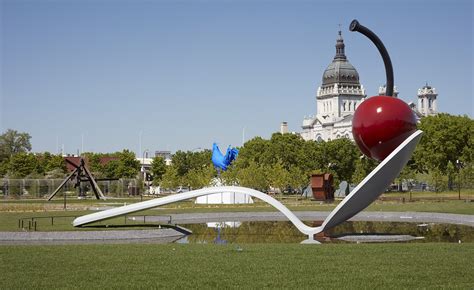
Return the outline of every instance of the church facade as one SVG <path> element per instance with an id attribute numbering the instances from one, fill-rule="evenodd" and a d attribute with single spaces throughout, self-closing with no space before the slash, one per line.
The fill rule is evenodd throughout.
<path id="1" fill-rule="evenodd" d="M 304 140 L 328 141 L 339 138 L 347 138 L 353 141 L 352 130 L 352 121 L 355 110 L 366 97 L 365 89 L 359 80 L 359 75 L 357 71 L 348 60 L 345 54 L 345 45 L 340 30 L 336 45 L 336 55 L 323 74 L 321 86 L 317 88 L 316 100 L 317 106 L 316 115 L 304 118 L 300 134 Z M 437 114 L 437 95 L 435 89 L 427 85 L 418 90 L 418 106 L 412 103 L 409 104 L 415 114 L 419 117 Z M 379 95 L 384 95 L 385 91 L 385 86 L 379 87 Z M 394 91 L 394 96 L 398 97 L 398 92 L 395 86 Z"/>
<path id="2" fill-rule="evenodd" d="M 307 117 L 303 120 L 301 136 L 306 140 L 326 141 L 344 137 L 352 139 L 352 121 L 353 115 L 357 107 L 366 97 L 365 90 L 359 81 L 359 75 L 357 71 L 348 60 L 345 54 L 345 45 L 340 31 L 336 44 L 336 54 L 333 60 L 326 69 L 323 74 L 322 85 L 318 88 L 316 97 L 317 103 L 317 112 L 315 116 Z"/>

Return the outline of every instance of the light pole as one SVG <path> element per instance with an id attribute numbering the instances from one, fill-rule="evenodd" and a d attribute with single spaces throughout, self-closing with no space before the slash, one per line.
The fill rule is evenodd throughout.
<path id="1" fill-rule="evenodd" d="M 149 150 L 147 149 L 145 149 L 142 154 L 142 165 L 141 170 L 143 174 L 143 182 L 145 186 L 147 185 L 146 176 L 145 161 L 144 162 L 145 156 L 145 154 L 148 154 Z"/>
<path id="2" fill-rule="evenodd" d="M 456 166 L 458 170 L 458 199 L 461 200 L 461 172 L 459 171 L 463 168 L 463 164 L 458 158 L 456 161 Z"/>

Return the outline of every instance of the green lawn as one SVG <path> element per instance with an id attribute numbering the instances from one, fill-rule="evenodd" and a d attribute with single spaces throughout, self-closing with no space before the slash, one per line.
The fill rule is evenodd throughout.
<path id="1" fill-rule="evenodd" d="M 447 288 L 472 289 L 474 285 L 474 277 L 471 272 L 474 267 L 474 244 L 340 244 L 310 245 L 288 244 L 244 244 L 239 247 L 231 245 L 128 244 L 124 245 L 24 246 L 0 246 L 0 289 L 17 289 L 100 288 L 117 289 L 140 288 L 254 288 L 312 288 L 335 289 L 376 288 L 380 289 L 421 288 Z"/>

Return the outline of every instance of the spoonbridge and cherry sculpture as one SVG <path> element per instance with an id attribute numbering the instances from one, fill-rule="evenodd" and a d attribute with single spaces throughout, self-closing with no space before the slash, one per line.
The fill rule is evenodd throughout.
<path id="1" fill-rule="evenodd" d="M 416 129 L 416 117 L 407 104 L 398 98 L 392 97 L 393 91 L 393 71 L 390 58 L 382 42 L 374 33 L 354 20 L 350 26 L 350 31 L 357 31 L 365 35 L 375 44 L 382 56 L 385 65 L 387 77 L 387 85 L 386 96 L 374 96 L 363 101 L 356 110 L 353 120 L 353 136 L 362 153 L 369 157 L 381 161 L 378 166 L 359 183 L 329 215 L 323 222 L 321 226 L 311 227 L 303 223 L 297 216 L 281 203 L 267 194 L 249 188 L 234 186 L 228 186 L 210 187 L 155 199 L 90 214 L 76 218 L 72 223 L 75 227 L 161 206 L 179 201 L 222 192 L 227 192 L 239 194 L 247 194 L 270 204 L 286 216 L 295 226 L 299 231 L 308 236 L 308 243 L 314 242 L 314 235 L 334 227 L 346 221 L 364 209 L 380 196 L 398 175 L 411 157 L 422 135 L 422 131 Z"/>

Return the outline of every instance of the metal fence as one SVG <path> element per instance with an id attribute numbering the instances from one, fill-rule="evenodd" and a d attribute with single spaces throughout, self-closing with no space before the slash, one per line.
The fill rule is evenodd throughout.
<path id="1" fill-rule="evenodd" d="M 62 183 L 63 179 L 0 179 L 0 196 L 16 196 L 26 198 L 42 198 L 49 195 Z M 136 179 L 118 179 L 120 180 L 106 181 L 98 181 L 97 183 L 104 195 L 114 197 L 123 197 L 128 196 L 131 188 L 136 188 L 140 187 L 140 182 Z M 69 180 L 58 195 L 62 195 L 65 191 L 68 194 L 74 194 L 78 193 L 79 189 L 74 187 L 74 183 Z M 85 185 L 87 193 L 93 195 L 89 184 L 83 181 L 82 185 Z"/>

